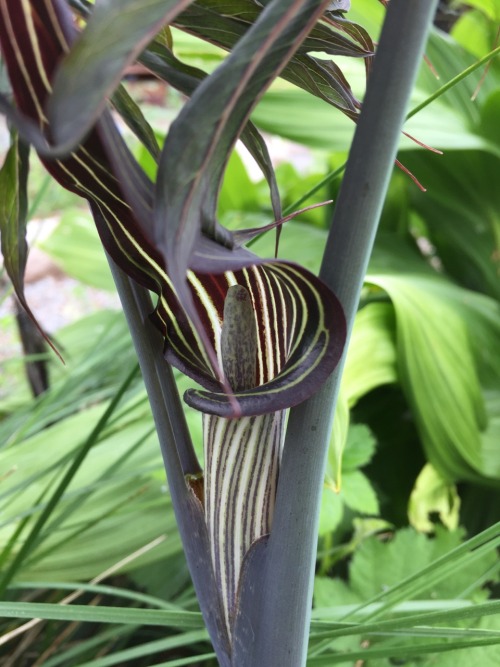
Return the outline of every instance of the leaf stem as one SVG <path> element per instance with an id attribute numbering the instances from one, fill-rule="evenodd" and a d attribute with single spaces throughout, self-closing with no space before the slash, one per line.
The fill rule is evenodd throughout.
<path id="1" fill-rule="evenodd" d="M 256 639 L 239 655 L 238 667 L 300 667 L 305 665 L 317 542 L 318 516 L 333 415 L 342 372 L 342 362 L 321 391 L 306 402 L 291 410 L 280 473 L 273 526 L 266 549 L 247 563 L 247 580 L 252 586 L 243 587 L 241 594 L 242 621 L 238 630 L 244 645 L 244 637 L 252 633 Z M 320 276 L 339 298 L 344 308 L 350 334 L 384 199 L 393 167 L 406 109 L 436 6 L 436 0 L 392 0 L 389 6 L 360 118 L 353 141 L 324 256 Z"/>
<path id="2" fill-rule="evenodd" d="M 428 97 L 421 103 L 413 108 L 406 116 L 406 120 L 408 120 L 435 100 L 479 68 L 500 53 L 500 45 L 454 77 Z"/>

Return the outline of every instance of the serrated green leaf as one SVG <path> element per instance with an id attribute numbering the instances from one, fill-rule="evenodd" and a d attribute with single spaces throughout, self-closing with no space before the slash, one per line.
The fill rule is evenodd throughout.
<path id="1" fill-rule="evenodd" d="M 397 583 L 435 561 L 441 556 L 459 545 L 463 537 L 463 530 L 451 532 L 438 529 L 434 538 L 429 538 L 409 528 L 398 531 L 392 539 L 386 542 L 374 537 L 364 541 L 356 552 L 350 566 L 350 581 L 352 587 L 364 600 L 381 592 L 392 585 Z M 495 554 L 491 552 L 485 554 L 474 563 L 456 570 L 454 578 L 446 577 L 428 587 L 424 586 L 417 598 L 421 599 L 430 598 L 444 599 L 457 597 L 496 562 Z M 475 590 L 469 591 L 469 595 L 473 595 Z"/>
<path id="2" fill-rule="evenodd" d="M 346 472 L 355 470 L 369 463 L 375 451 L 376 441 L 369 427 L 363 424 L 352 424 L 349 429 L 348 437 L 343 459 L 343 468 Z"/>
<path id="3" fill-rule="evenodd" d="M 346 505 L 352 509 L 363 514 L 374 515 L 379 515 L 379 503 L 375 492 L 368 478 L 361 471 L 347 471 L 343 473 L 341 496 Z"/>

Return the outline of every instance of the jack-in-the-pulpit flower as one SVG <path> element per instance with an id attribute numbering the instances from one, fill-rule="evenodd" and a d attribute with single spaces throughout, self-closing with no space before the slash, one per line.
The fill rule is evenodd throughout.
<path id="1" fill-rule="evenodd" d="M 159 296 L 152 320 L 165 339 L 165 358 L 203 387 L 186 393 L 185 402 L 204 413 L 205 467 L 202 502 L 209 538 L 212 565 L 224 610 L 226 628 L 229 638 L 237 605 L 238 585 L 244 559 L 252 544 L 270 532 L 283 438 L 285 410 L 314 394 L 338 363 L 345 340 L 345 324 L 342 308 L 334 295 L 315 275 L 295 264 L 275 259 L 264 261 L 235 243 L 219 252 L 219 240 L 201 234 L 184 278 L 186 291 L 181 294 L 170 272 L 163 250 L 145 221 L 153 212 L 155 188 L 133 159 L 106 109 L 81 143 L 63 157 L 49 157 L 50 150 L 40 156 L 45 166 L 59 184 L 88 200 L 104 248 L 118 266 L 130 277 Z M 0 0 L 0 45 L 9 76 L 17 111 L 10 114 L 22 130 L 28 127 L 32 137 L 38 133 L 50 145 L 54 136 L 47 110 L 57 69 L 77 37 L 70 10 L 63 0 Z"/>

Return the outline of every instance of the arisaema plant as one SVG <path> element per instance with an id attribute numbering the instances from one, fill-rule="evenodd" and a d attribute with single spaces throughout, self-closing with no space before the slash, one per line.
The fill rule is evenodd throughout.
<path id="1" fill-rule="evenodd" d="M 302 665 L 304 656 L 320 487 L 339 371 L 317 402 L 304 406 L 338 367 L 353 316 L 411 84 L 421 53 L 434 2 L 427 0 L 410 9 L 395 0 L 387 24 L 371 80 L 377 92 L 367 96 L 363 115 L 340 69 L 331 60 L 319 60 L 314 53 L 363 57 L 370 71 L 374 46 L 364 30 L 344 17 L 349 3 L 320 0 L 239 0 L 230 6 L 211 0 L 180 0 L 73 2 L 73 11 L 64 0 L 0 0 L 0 43 L 14 100 L 2 95 L 0 104 L 16 131 L 0 179 L 2 198 L 2 249 L 7 270 L 24 306 L 23 275 L 27 252 L 25 238 L 28 143 L 36 149 L 48 171 L 60 184 L 87 200 L 110 261 L 140 361 L 155 420 L 181 537 L 204 618 L 221 665 Z M 265 142 L 248 119 L 255 104 L 278 74 L 323 99 L 359 123 L 359 147 L 354 143 L 349 187 L 337 206 L 338 245 L 325 256 L 321 280 L 297 264 L 255 256 L 244 245 L 264 229 L 229 232 L 217 222 L 217 201 L 225 166 L 237 139 L 241 138 L 268 180 L 277 230 L 282 222 L 279 194 Z M 171 127 L 161 151 L 141 112 L 119 84 L 126 66 L 136 58 L 190 98 Z M 222 64 L 210 75 L 178 62 L 171 49 L 170 23 L 229 50 Z M 170 363 L 202 386 L 186 392 L 185 401 L 204 415 L 204 471 L 194 452 L 170 370 Z M 123 140 L 109 109 L 110 101 L 158 162 L 156 183 L 147 178 Z M 405 46 L 391 75 L 386 69 L 390 43 Z M 381 114 L 379 95 L 391 100 L 390 113 Z M 285 442 L 285 410 L 300 405 L 291 415 Z M 365 138 L 374 136 L 381 143 L 364 148 Z M 153 307 L 148 293 L 156 294 Z"/>

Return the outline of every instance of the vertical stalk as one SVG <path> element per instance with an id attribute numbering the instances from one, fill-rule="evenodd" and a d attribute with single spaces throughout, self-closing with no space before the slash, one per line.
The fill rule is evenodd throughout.
<path id="1" fill-rule="evenodd" d="M 110 266 L 135 347 L 153 415 L 164 463 L 174 510 L 187 561 L 202 613 L 221 667 L 231 667 L 229 641 L 222 607 L 213 572 L 208 537 L 202 506 L 186 479 L 199 474 L 200 468 L 193 449 L 182 406 L 171 368 L 163 356 L 163 340 L 160 334 L 149 320 L 149 315 L 153 310 L 149 293 L 124 274 L 108 256 Z"/>
<path id="2" fill-rule="evenodd" d="M 282 461 L 272 530 L 267 546 L 255 552 L 247 567 L 247 574 L 241 593 L 239 624 L 235 631 L 235 650 L 232 667 L 301 667 L 305 665 L 317 542 L 318 517 L 329 440 L 343 365 L 343 361 L 319 393 L 291 411 Z M 437 0 L 391 0 L 384 24 L 360 119 L 356 130 L 323 260 L 320 276 L 339 298 L 346 314 L 349 340 L 363 282 L 394 161 L 408 101 L 421 60 L 429 28 L 436 8 Z"/>

